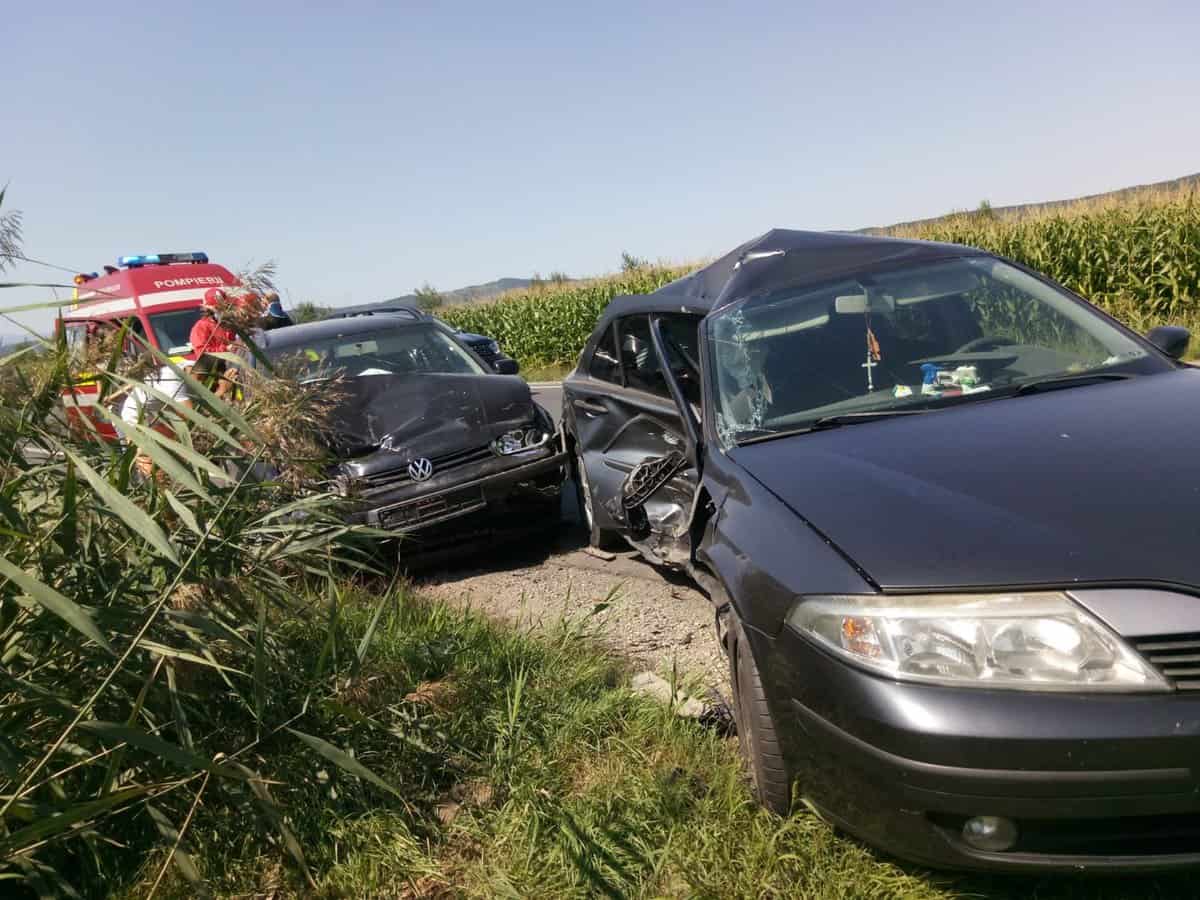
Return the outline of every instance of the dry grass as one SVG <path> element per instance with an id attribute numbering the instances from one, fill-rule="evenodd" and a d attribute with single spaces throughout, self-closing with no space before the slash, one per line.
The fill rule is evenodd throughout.
<path id="1" fill-rule="evenodd" d="M 246 418 L 254 422 L 263 458 L 275 466 L 283 483 L 295 488 L 323 479 L 323 469 L 331 459 L 328 440 L 331 424 L 346 395 L 346 375 L 340 372 L 332 372 L 315 378 L 303 368 L 302 361 L 285 359 L 276 364 L 274 373 L 259 369 L 245 369 L 239 374 L 244 388 Z"/>

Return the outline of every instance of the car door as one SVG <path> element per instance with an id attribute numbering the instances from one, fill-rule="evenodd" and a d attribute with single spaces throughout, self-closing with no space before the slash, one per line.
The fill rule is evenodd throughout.
<path id="1" fill-rule="evenodd" d="M 618 530 L 636 546 L 658 562 L 681 566 L 689 556 L 686 538 L 697 471 L 689 460 L 683 421 L 668 388 L 662 359 L 653 345 L 650 315 L 638 314 L 620 318 L 598 344 L 587 379 L 573 382 L 570 389 L 571 412 L 593 495 L 593 514 L 602 528 Z M 695 346 L 698 317 L 672 316 L 663 333 L 682 336 L 682 341 Z M 667 360 L 672 369 L 677 361 Z"/>

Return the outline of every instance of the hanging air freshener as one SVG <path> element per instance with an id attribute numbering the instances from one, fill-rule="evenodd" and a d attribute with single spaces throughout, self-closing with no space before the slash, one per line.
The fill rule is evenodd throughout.
<path id="1" fill-rule="evenodd" d="M 863 365 L 867 373 L 867 392 L 873 392 L 873 369 L 882 359 L 880 346 L 871 328 L 870 315 L 870 301 L 868 297 L 866 310 L 864 314 L 866 334 L 866 361 Z"/>

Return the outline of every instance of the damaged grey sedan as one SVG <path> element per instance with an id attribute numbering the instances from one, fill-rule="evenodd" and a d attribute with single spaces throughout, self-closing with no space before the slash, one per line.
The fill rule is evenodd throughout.
<path id="1" fill-rule="evenodd" d="M 649 561 L 686 572 L 709 594 L 728 663 L 740 744 L 760 802 L 786 813 L 797 797 L 848 831 L 900 857 L 938 867 L 1013 871 L 1139 871 L 1200 866 L 1200 521 L 1196 514 L 1200 448 L 1200 370 L 1181 363 L 1189 332 L 1164 325 L 1141 337 L 1038 272 L 970 247 L 849 235 L 774 230 L 653 294 L 612 300 L 563 388 L 563 424 L 592 544 L 635 546 Z"/>
<path id="2" fill-rule="evenodd" d="M 533 401 L 528 385 L 519 377 L 496 374 L 448 329 L 432 320 L 398 316 L 368 316 L 327 320 L 264 332 L 255 338 L 261 353 L 275 364 L 287 362 L 289 377 L 318 378 L 341 372 L 341 398 L 327 440 L 338 461 L 330 474 L 334 486 L 347 498 L 351 521 L 375 526 L 405 537 L 403 546 L 410 555 L 460 551 L 468 545 L 554 527 L 560 521 L 560 492 L 566 471 L 555 427 L 550 415 Z"/>

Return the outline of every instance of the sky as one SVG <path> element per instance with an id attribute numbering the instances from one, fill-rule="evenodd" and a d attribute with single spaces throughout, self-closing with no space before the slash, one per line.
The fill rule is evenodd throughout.
<path id="1" fill-rule="evenodd" d="M 26 255 L 70 269 L 92 271 L 124 254 L 199 249 L 230 268 L 274 258 L 286 302 L 363 303 L 403 294 L 427 282 L 444 289 L 537 272 L 588 276 L 615 270 L 622 254 L 684 262 L 721 253 L 772 227 L 854 228 L 936 215 L 956 209 L 1066 198 L 1200 172 L 1200 55 L 1195 49 L 1200 3 L 919 3 L 595 4 L 551 3 L 346 3 L 311 11 L 289 2 L 129 5 L 64 2 L 20 5 L 0 14 L 0 184 L 10 183 L 4 207 L 24 212 Z M 1 280 L 70 282 L 70 274 L 22 262 Z M 9 289 L 0 298 L 0 308 L 51 299 L 43 289 Z M 52 311 L 18 317 L 39 331 L 49 327 Z"/>

